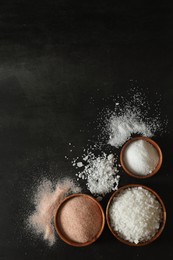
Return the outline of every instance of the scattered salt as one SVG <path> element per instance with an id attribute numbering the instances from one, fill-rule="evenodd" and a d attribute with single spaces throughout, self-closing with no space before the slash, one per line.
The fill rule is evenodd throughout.
<path id="1" fill-rule="evenodd" d="M 89 156 L 86 156 L 82 159 L 85 161 L 87 161 L 88 157 Z"/>
<path id="2" fill-rule="evenodd" d="M 77 162 L 77 166 L 80 168 L 81 167 L 83 167 L 83 163 L 81 162 Z"/>
<path id="3" fill-rule="evenodd" d="M 79 186 L 75 184 L 73 180 L 68 178 L 67 178 L 62 181 L 58 181 L 55 185 L 50 181 L 46 179 L 42 180 L 34 196 L 34 200 L 33 202 L 35 209 L 32 213 L 28 218 L 26 223 L 28 228 L 35 234 L 38 236 L 40 236 L 43 240 L 47 241 L 49 246 L 52 246 L 55 242 L 55 237 L 54 228 L 52 224 L 52 220 L 55 214 L 55 212 L 58 206 L 65 197 L 71 193 L 77 193 L 81 192 L 81 190 Z"/>
<path id="4" fill-rule="evenodd" d="M 146 241 L 150 239 L 157 233 L 163 218 L 163 212 L 160 203 L 155 196 L 149 191 L 141 187 L 132 187 L 134 188 L 129 188 L 123 191 L 116 197 L 113 200 L 109 210 L 109 215 L 112 228 L 124 239 L 137 244 L 140 242 Z"/>
<path id="5" fill-rule="evenodd" d="M 151 137 L 156 134 L 161 133 L 165 131 L 165 127 L 167 124 L 167 119 L 161 119 L 161 114 L 159 105 L 160 103 L 160 98 L 154 105 L 148 101 L 146 94 L 142 92 L 138 89 L 133 88 L 127 93 L 130 97 L 124 98 L 123 96 L 118 98 L 118 103 L 115 101 L 114 111 L 109 109 L 103 110 L 100 116 L 100 122 L 98 120 L 98 130 L 99 128 L 99 123 L 100 123 L 102 132 L 99 136 L 99 140 L 101 139 L 105 140 L 105 136 L 108 138 L 107 143 L 117 148 L 121 147 L 132 135 L 142 135 L 147 137 Z M 103 119 L 106 125 L 102 126 Z"/>
<path id="6" fill-rule="evenodd" d="M 120 176 L 118 175 L 117 174 L 118 170 L 116 166 L 115 165 L 115 159 L 113 154 L 109 154 L 108 156 L 104 153 L 100 156 L 95 156 L 95 154 L 91 152 L 89 152 L 87 156 L 83 157 L 85 158 L 85 165 L 82 164 L 84 167 L 83 171 L 77 174 L 77 178 L 81 179 L 86 180 L 86 185 L 89 191 L 93 194 L 101 195 L 103 196 L 109 192 L 118 189 L 119 180 Z M 81 161 L 79 166 L 80 167 L 81 165 Z"/>
<path id="7" fill-rule="evenodd" d="M 95 199 L 100 202 L 101 200 L 102 202 L 103 197 L 101 196 L 99 196 Z"/>
<path id="8" fill-rule="evenodd" d="M 138 141 L 131 142 L 127 147 L 125 150 L 123 159 L 126 166 L 130 171 L 137 175 L 146 175 L 150 173 L 155 169 L 158 164 L 159 160 L 159 155 L 157 151 L 152 144 L 144 140 L 136 140 Z"/>
<path id="9" fill-rule="evenodd" d="M 146 123 L 141 119 L 136 111 L 132 111 L 129 109 L 122 115 L 118 116 L 116 115 L 112 115 L 109 122 L 109 127 L 108 131 L 110 132 L 110 138 L 108 142 L 111 145 L 116 147 L 116 148 L 120 147 L 130 138 L 132 134 L 140 134 L 144 136 L 151 137 L 155 134 L 153 133 L 152 129 L 152 125 L 150 125 Z"/>

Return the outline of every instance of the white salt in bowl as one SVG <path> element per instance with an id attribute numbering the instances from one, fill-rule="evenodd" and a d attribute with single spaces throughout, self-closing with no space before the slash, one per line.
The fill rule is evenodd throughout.
<path id="1" fill-rule="evenodd" d="M 121 150 L 120 157 L 120 162 L 123 169 L 127 174 L 131 176 L 136 178 L 143 179 L 151 177 L 156 174 L 159 170 L 162 164 L 163 158 L 162 152 L 159 146 L 156 142 L 151 139 L 146 137 L 141 136 L 139 137 L 131 138 L 130 140 L 125 143 Z M 125 161 L 125 154 L 127 150 L 126 149 L 134 142 L 139 140 L 142 140 L 148 142 L 150 144 L 151 144 L 158 154 L 158 162 L 156 166 L 152 171 L 147 174 L 143 175 L 136 172 L 135 173 L 131 170 L 128 167 Z M 137 157 L 139 156 L 137 155 L 136 155 Z"/>
<path id="2" fill-rule="evenodd" d="M 72 246 L 77 247 L 84 247 L 89 245 L 95 242 L 101 235 L 103 231 L 105 223 L 105 217 L 104 212 L 100 204 L 97 200 L 90 196 L 85 194 L 72 194 L 64 199 L 58 207 L 55 214 L 54 223 L 56 231 L 60 238 L 66 243 Z M 75 198 L 81 198 L 85 201 L 92 204 L 95 212 L 97 212 L 97 214 L 90 215 L 92 214 L 88 213 L 94 224 L 95 227 L 98 222 L 100 226 L 97 232 L 89 241 L 83 242 L 78 242 L 70 238 L 67 234 L 63 229 L 61 219 L 62 218 L 61 213 L 64 207 Z M 75 213 L 76 217 L 78 217 L 81 213 L 82 209 L 81 208 L 77 208 L 77 213 Z M 86 227 L 86 233 L 88 232 L 87 228 L 87 224 L 86 222 L 82 224 Z M 80 224 L 77 219 L 76 218 L 76 223 Z M 70 217 L 70 221 L 72 220 L 72 216 L 68 216 Z M 79 228 L 75 230 L 77 231 L 75 232 L 79 232 Z M 85 207 L 84 203 L 83 205 L 83 209 Z M 70 228 L 66 226 L 65 228 Z M 93 226 L 92 228 L 91 232 L 93 230 Z"/>
<path id="3" fill-rule="evenodd" d="M 106 220 L 109 228 L 114 237 L 124 244 L 131 246 L 144 246 L 150 244 L 160 237 L 160 236 L 164 229 L 166 222 L 166 209 L 164 204 L 162 200 L 158 194 L 155 191 L 148 187 L 143 185 L 137 184 L 128 184 L 130 185 L 126 185 L 120 188 L 116 191 L 113 193 L 108 202 L 106 210 Z M 144 240 L 138 243 L 131 242 L 123 238 L 118 231 L 115 231 L 115 230 L 111 224 L 110 213 L 110 209 L 113 202 L 113 199 L 117 197 L 120 193 L 125 191 L 125 190 L 130 188 L 134 188 L 135 187 L 140 187 L 148 191 L 153 195 L 154 195 L 156 199 L 159 203 L 161 207 L 162 213 L 162 217 L 158 230 L 153 237 L 152 237 L 148 240 Z"/>

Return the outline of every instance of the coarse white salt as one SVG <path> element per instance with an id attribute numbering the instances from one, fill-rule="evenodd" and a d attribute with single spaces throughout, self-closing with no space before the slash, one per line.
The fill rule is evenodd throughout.
<path id="1" fill-rule="evenodd" d="M 113 200 L 110 206 L 109 211 L 110 222 L 113 229 L 115 231 L 119 234 L 119 236 L 128 241 L 137 244 L 140 242 L 148 241 L 158 232 L 160 225 L 163 219 L 163 212 L 162 207 L 160 203 L 157 199 L 156 196 L 149 191 L 144 188 L 140 187 L 131 187 L 133 188 L 128 188 L 118 194 Z"/>
<path id="2" fill-rule="evenodd" d="M 83 166 L 83 163 L 81 162 L 77 162 L 77 167 L 79 167 L 79 168 Z"/>
<path id="3" fill-rule="evenodd" d="M 85 162 L 84 168 L 81 172 L 77 173 L 77 179 L 81 179 L 86 180 L 86 185 L 88 189 L 92 194 L 101 195 L 103 196 L 109 192 L 113 190 L 117 190 L 118 188 L 119 181 L 120 177 L 121 176 L 117 175 L 118 171 L 117 167 L 115 165 L 115 159 L 113 154 L 109 154 L 108 156 L 104 153 L 100 156 L 95 156 L 94 153 L 90 152 L 86 155 L 82 157 Z M 81 163 L 79 166 L 80 167 Z"/>
<path id="4" fill-rule="evenodd" d="M 85 161 L 87 161 L 88 157 L 89 156 L 86 156 L 82 159 Z"/>
<path id="5" fill-rule="evenodd" d="M 123 160 L 125 164 L 129 171 L 137 175 L 147 175 L 153 171 L 157 166 L 159 162 L 159 155 L 157 151 L 153 145 L 146 141 L 141 139 L 142 140 L 137 140 L 130 143 L 126 148 L 124 152 L 124 155 Z"/>

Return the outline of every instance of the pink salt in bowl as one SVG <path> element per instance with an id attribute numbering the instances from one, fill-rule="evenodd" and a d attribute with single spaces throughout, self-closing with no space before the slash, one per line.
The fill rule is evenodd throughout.
<path id="1" fill-rule="evenodd" d="M 103 231 L 105 223 L 105 216 L 102 208 L 98 201 L 92 197 L 88 195 L 84 194 L 74 194 L 65 198 L 62 202 L 58 207 L 54 219 L 54 223 L 56 231 L 60 238 L 66 243 L 72 246 L 78 247 L 82 247 L 87 246 L 95 242 L 99 238 Z"/>
<path id="2" fill-rule="evenodd" d="M 120 163 L 123 169 L 129 176 L 134 177 L 139 179 L 143 179 L 151 177 L 155 175 L 160 169 L 163 161 L 163 157 L 162 152 L 159 146 L 156 142 L 151 139 L 147 137 L 140 136 L 138 137 L 132 138 L 124 144 L 121 150 L 120 155 Z M 126 164 L 124 157 L 125 158 L 126 149 L 134 142 L 139 140 L 142 140 L 147 142 L 153 146 L 157 152 L 158 154 L 158 162 L 156 166 L 152 171 L 145 175 L 142 175 L 135 173 L 131 170 L 130 170 Z"/>

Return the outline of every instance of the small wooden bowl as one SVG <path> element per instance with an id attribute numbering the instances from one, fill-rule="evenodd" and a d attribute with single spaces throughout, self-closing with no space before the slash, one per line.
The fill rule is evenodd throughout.
<path id="1" fill-rule="evenodd" d="M 106 210 L 106 218 L 108 226 L 112 234 L 121 242 L 127 245 L 131 246 L 135 246 L 139 247 L 140 246 L 144 246 L 150 244 L 156 240 L 160 236 L 164 229 L 166 222 L 166 209 L 164 204 L 162 200 L 158 194 L 155 191 L 148 187 L 143 185 L 137 184 L 128 184 L 130 185 L 126 185 L 120 188 L 116 191 L 113 193 L 108 202 Z M 114 230 L 113 229 L 110 222 L 109 213 L 109 209 L 113 199 L 115 197 L 119 194 L 124 190 L 133 187 L 141 187 L 151 192 L 156 197 L 160 204 L 162 208 L 163 212 L 163 219 L 160 225 L 160 227 L 157 233 L 150 239 L 146 241 L 141 242 L 137 244 L 130 242 L 129 241 L 124 239 Z"/>
<path id="2" fill-rule="evenodd" d="M 156 174 L 159 170 L 162 164 L 163 158 L 162 152 L 160 148 L 156 142 L 155 142 L 151 139 L 146 137 L 140 136 L 141 137 L 136 137 L 131 139 L 125 143 L 121 150 L 120 157 L 120 162 L 123 169 L 127 174 L 131 176 L 136 178 L 143 179 L 151 177 Z M 158 164 L 154 170 L 150 173 L 146 175 L 138 175 L 132 172 L 127 168 L 125 163 L 123 159 L 124 159 L 124 154 L 126 149 L 128 145 L 137 140 L 143 140 L 150 143 L 157 151 L 159 155 L 159 160 Z"/>
<path id="3" fill-rule="evenodd" d="M 100 204 L 97 200 L 90 196 L 85 194 L 72 194 L 64 199 L 58 207 L 54 218 L 54 223 L 56 231 L 60 238 L 66 243 L 72 246 L 79 247 L 84 247 L 89 245 L 93 243 L 99 238 L 103 231 L 105 223 L 105 216 L 102 208 Z M 59 214 L 62 208 L 65 204 L 68 201 L 74 198 L 75 197 L 83 197 L 89 200 L 90 200 L 95 203 L 95 207 L 97 207 L 100 211 L 102 221 L 99 232 L 96 235 L 93 239 L 84 243 L 79 243 L 71 240 L 67 237 L 65 235 L 61 230 L 61 227 L 60 227 L 58 222 Z M 97 220 L 98 219 L 94 220 L 97 221 Z"/>

